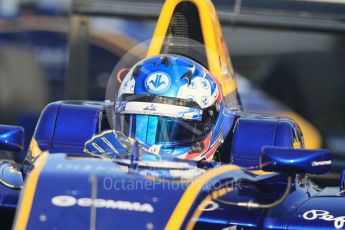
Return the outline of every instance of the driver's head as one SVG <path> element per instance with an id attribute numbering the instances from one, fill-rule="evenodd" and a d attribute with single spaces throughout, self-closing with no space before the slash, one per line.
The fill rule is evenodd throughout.
<path id="1" fill-rule="evenodd" d="M 222 139 L 221 131 L 222 127 L 224 105 L 220 86 L 215 77 L 211 75 L 209 71 L 193 60 L 179 55 L 160 55 L 142 60 L 131 68 L 120 86 L 115 105 L 115 129 L 122 132 L 127 136 L 137 140 L 164 154 L 184 159 L 197 160 L 211 160 Z"/>

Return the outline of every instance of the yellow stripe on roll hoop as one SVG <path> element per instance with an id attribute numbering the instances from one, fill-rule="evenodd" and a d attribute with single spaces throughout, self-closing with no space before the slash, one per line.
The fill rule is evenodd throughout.
<path id="1" fill-rule="evenodd" d="M 236 91 L 237 85 L 234 75 L 234 71 L 230 59 L 227 47 L 224 41 L 222 31 L 216 11 L 210 0 L 167 0 L 163 6 L 147 55 L 149 57 L 157 55 L 161 53 L 162 46 L 172 18 L 174 10 L 179 3 L 184 2 L 189 2 L 194 4 L 197 8 L 199 13 L 204 42 L 207 50 L 206 54 L 210 72 L 215 76 L 216 76 L 222 87 L 223 95 L 227 96 Z M 321 144 L 321 136 L 315 128 L 305 120 L 295 113 L 287 111 L 281 111 L 283 116 L 290 117 L 298 123 L 301 128 L 305 138 L 305 144 L 306 148 L 320 148 Z"/>
<path id="2" fill-rule="evenodd" d="M 205 43 L 206 53 L 210 72 L 215 76 L 216 76 L 222 87 L 223 94 L 226 96 L 232 93 L 238 88 L 234 77 L 234 73 L 227 47 L 224 41 L 218 17 L 215 9 L 211 1 L 207 0 L 169 0 L 164 4 L 159 18 L 156 27 L 148 52 L 146 57 L 151 57 L 160 54 L 174 11 L 178 4 L 182 2 L 189 2 L 194 4 L 198 9 L 201 25 L 203 38 Z"/>

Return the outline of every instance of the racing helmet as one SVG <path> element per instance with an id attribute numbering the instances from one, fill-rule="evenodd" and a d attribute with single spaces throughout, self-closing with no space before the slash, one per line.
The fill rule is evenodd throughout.
<path id="1" fill-rule="evenodd" d="M 145 145 L 150 146 L 150 150 L 166 156 L 190 160 L 211 160 L 222 141 L 222 128 L 224 104 L 221 88 L 216 78 L 205 68 L 196 62 L 184 56 L 168 54 L 155 56 L 145 59 L 134 65 L 128 72 L 121 83 L 116 97 L 114 113 L 115 130 L 123 133 L 128 137 L 133 138 Z"/>

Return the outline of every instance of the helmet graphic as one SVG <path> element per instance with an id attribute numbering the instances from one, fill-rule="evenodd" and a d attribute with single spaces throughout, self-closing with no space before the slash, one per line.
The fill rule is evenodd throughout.
<path id="1" fill-rule="evenodd" d="M 123 132 L 127 136 L 133 138 L 146 145 L 163 155 L 192 160 L 211 160 L 222 139 L 221 133 L 224 107 L 221 89 L 217 79 L 210 74 L 207 69 L 189 58 L 177 55 L 158 55 L 141 61 L 132 67 L 125 77 L 119 89 L 115 105 L 115 130 Z"/>

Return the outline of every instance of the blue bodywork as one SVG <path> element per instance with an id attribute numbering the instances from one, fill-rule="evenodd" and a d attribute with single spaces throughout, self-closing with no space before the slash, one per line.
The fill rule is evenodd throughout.
<path id="1" fill-rule="evenodd" d="M 85 142 L 100 131 L 101 125 L 101 121 L 102 112 L 105 108 L 105 104 L 88 102 L 56 102 L 48 105 L 44 110 L 38 123 L 33 137 L 35 138 L 39 146 L 42 151 L 48 151 L 51 153 L 59 153 L 63 152 L 68 153 L 79 153 L 83 152 Z"/>
<path id="2" fill-rule="evenodd" d="M 24 129 L 21 127 L 4 125 L 0 125 L 0 149 L 2 150 L 15 151 L 22 151 L 24 147 Z"/>
<path id="3" fill-rule="evenodd" d="M 1 175 L 0 192 L 0 201 L 2 205 L 1 207 L 4 208 L 16 208 L 17 203 L 20 192 L 20 189 L 23 184 L 23 177 L 21 173 L 21 172 L 14 170 L 14 166 L 12 162 L 10 161 L 3 160 L 1 163 L 0 168 Z M 11 185 L 11 187 L 7 186 Z"/>
<path id="4" fill-rule="evenodd" d="M 331 188 L 321 189 L 309 181 L 304 175 L 289 171 L 291 164 L 284 165 L 284 159 L 292 159 L 295 153 L 300 162 L 293 165 L 297 169 L 305 169 L 305 163 L 330 161 L 329 152 L 321 150 L 317 151 L 292 149 L 293 143 L 303 140 L 301 136 L 296 136 L 298 127 L 293 121 L 285 118 L 229 112 L 225 113 L 223 132 L 224 144 L 219 150 L 221 162 L 217 164 L 204 162 L 197 163 L 181 161 L 153 161 L 159 164 L 149 165 L 139 160 L 134 153 L 125 161 L 99 158 L 83 152 L 85 141 L 109 128 L 106 102 L 90 102 L 62 101 L 49 104 L 42 113 L 33 137 L 42 151 L 50 151 L 38 157 L 37 162 L 44 158 L 45 162 L 17 168 L 26 180 L 20 202 L 16 205 L 19 193 L 19 189 L 10 189 L 2 184 L 3 194 L 7 193 L 7 198 L 1 200 L 2 207 L 16 207 L 17 211 L 14 228 L 20 229 L 24 220 L 26 229 L 89 229 L 91 225 L 98 229 L 121 228 L 139 229 L 148 228 L 160 229 L 179 223 L 179 228 L 218 229 L 234 227 L 239 229 L 331 229 L 344 226 L 343 208 L 345 204 L 345 198 L 339 188 Z M 248 202 L 266 204 L 274 202 L 282 197 L 288 187 L 289 193 L 282 202 L 269 209 L 238 207 L 232 203 Z M 279 166 L 265 169 L 278 172 L 268 173 L 260 170 L 260 163 L 275 161 Z M 26 202 L 28 196 L 33 199 L 27 217 L 22 213 L 27 209 Z M 19 185 L 18 177 L 13 177 L 11 183 Z M 33 192 L 28 191 L 29 183 L 36 188 Z M 184 175 L 193 175 L 188 178 L 179 177 L 180 173 Z M 287 183 L 289 175 L 292 179 L 292 184 Z M 37 173 L 37 180 L 33 183 L 32 179 Z M 327 167 L 321 164 L 316 167 Z M 10 162 L 5 162 L 9 168 Z M 133 152 L 139 153 L 135 148 Z"/>
<path id="5" fill-rule="evenodd" d="M 261 157 L 261 168 L 265 171 L 278 172 L 301 173 L 308 173 L 317 175 L 321 175 L 329 172 L 332 160 L 331 153 L 329 150 L 314 150 L 298 149 L 294 149 L 278 147 L 263 147 L 262 151 L 263 153 Z"/>

